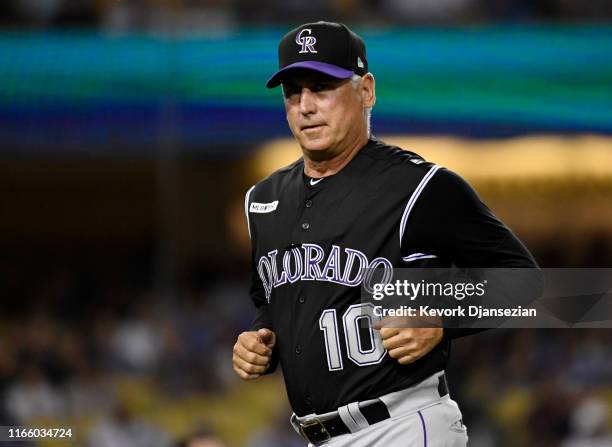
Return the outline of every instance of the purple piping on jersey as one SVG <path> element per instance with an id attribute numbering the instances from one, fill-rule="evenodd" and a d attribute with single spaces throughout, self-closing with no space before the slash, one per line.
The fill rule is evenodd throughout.
<path id="1" fill-rule="evenodd" d="M 406 225 L 410 212 L 419 196 L 429 181 L 440 167 L 440 166 L 434 164 L 423 178 L 411 196 L 407 204 L 401 219 L 400 224 L 400 233 L 399 231 L 400 247 L 401 245 L 403 236 Z"/>
<path id="2" fill-rule="evenodd" d="M 411 262 L 417 260 L 424 259 L 437 258 L 437 256 L 435 255 L 418 254 L 414 254 L 406 257 L 403 257 L 402 260 L 406 262 Z"/>
<path id="3" fill-rule="evenodd" d="M 247 192 L 245 196 L 245 211 L 247 222 L 247 226 L 249 238 L 251 238 L 250 220 L 249 215 L 249 202 L 250 196 L 252 192 L 255 187 L 255 185 L 253 185 Z"/>
<path id="4" fill-rule="evenodd" d="M 420 418 L 423 430 L 423 433 L 424 447 L 427 447 L 427 438 L 425 422 L 422 414 L 421 411 L 419 411 L 417 412 Z"/>

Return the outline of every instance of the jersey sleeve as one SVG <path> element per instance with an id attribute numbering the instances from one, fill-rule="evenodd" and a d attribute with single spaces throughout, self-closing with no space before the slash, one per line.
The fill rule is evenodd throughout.
<path id="1" fill-rule="evenodd" d="M 509 228 L 497 218 L 489 208 L 484 204 L 470 185 L 458 175 L 446 169 L 439 169 L 424 188 L 413 208 L 407 223 L 402 242 L 402 253 L 407 255 L 403 259 L 415 259 L 419 256 L 410 257 L 411 252 L 431 257 L 421 261 L 420 267 L 435 266 L 469 268 L 520 268 L 533 269 L 527 272 L 528 289 L 537 294 L 541 286 L 541 273 L 533 256 Z M 450 339 L 468 335 L 483 330 L 445 328 L 445 338 Z M 530 294 L 519 298 L 529 302 L 535 297 Z"/>
<path id="2" fill-rule="evenodd" d="M 254 243 L 256 235 L 256 229 L 250 219 L 249 214 L 249 208 L 250 200 L 254 187 L 247 192 L 245 199 L 245 213 L 247 222 L 247 226 L 252 247 L 251 252 L 251 283 L 249 292 L 251 300 L 256 308 L 255 316 L 250 327 L 249 331 L 256 331 L 263 328 L 267 328 L 274 331 L 269 305 L 267 301 L 263 284 L 257 270 L 257 264 L 255 256 Z M 278 348 L 276 345 L 273 351 L 270 366 L 264 374 L 272 373 L 278 365 L 279 357 Z"/>
<path id="3" fill-rule="evenodd" d="M 250 287 L 250 297 L 256 308 L 256 314 L 251 324 L 250 331 L 256 331 L 262 328 L 272 329 L 272 321 L 269 312 L 268 304 L 265 295 L 264 288 L 255 266 L 254 260 L 252 258 L 251 286 Z"/>
<path id="4" fill-rule="evenodd" d="M 402 240 L 402 247 L 409 260 L 412 252 L 429 254 L 448 261 L 459 267 L 472 268 L 484 267 L 537 268 L 535 260 L 526 248 L 508 227 L 501 222 L 481 200 L 468 183 L 452 171 L 442 168 L 435 173 L 420 194 L 410 214 Z"/>

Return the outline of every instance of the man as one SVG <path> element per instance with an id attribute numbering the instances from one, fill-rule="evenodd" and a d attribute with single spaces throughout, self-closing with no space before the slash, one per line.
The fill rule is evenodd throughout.
<path id="1" fill-rule="evenodd" d="M 466 445 L 467 436 L 457 404 L 450 398 L 444 374 L 450 343 L 460 332 L 438 328 L 359 328 L 363 316 L 359 290 L 366 269 L 423 266 L 461 266 L 535 267 L 533 258 L 507 227 L 498 220 L 460 177 L 413 154 L 372 138 L 369 129 L 370 112 L 375 103 L 375 79 L 368 69 L 364 41 L 342 24 L 319 22 L 300 26 L 283 37 L 279 45 L 279 70 L 266 84 L 270 88 L 282 85 L 288 125 L 303 150 L 303 158 L 250 188 L 245 198 L 245 208 L 253 250 L 253 273 L 251 295 L 258 312 L 250 331 L 240 334 L 233 351 L 233 368 L 242 379 L 251 380 L 274 370 L 280 361 L 292 410 L 292 424 L 311 445 L 349 446 Z"/>

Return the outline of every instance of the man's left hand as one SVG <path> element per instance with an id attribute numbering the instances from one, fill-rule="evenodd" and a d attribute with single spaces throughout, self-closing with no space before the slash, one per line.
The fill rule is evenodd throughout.
<path id="1" fill-rule="evenodd" d="M 427 354 L 442 340 L 443 334 L 443 328 L 439 327 L 430 328 L 410 327 L 389 327 L 385 324 L 379 324 L 374 326 L 375 329 L 379 329 L 384 348 L 388 351 L 390 356 L 396 359 L 400 364 L 405 365 L 414 362 Z"/>

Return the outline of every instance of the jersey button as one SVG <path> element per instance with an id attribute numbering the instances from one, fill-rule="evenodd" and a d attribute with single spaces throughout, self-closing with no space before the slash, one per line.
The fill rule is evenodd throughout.
<path id="1" fill-rule="evenodd" d="M 302 304 L 306 301 L 304 297 L 302 296 L 300 296 L 298 300 L 300 304 Z"/>
<path id="2" fill-rule="evenodd" d="M 302 351 L 302 349 L 301 345 L 297 345 L 295 349 L 295 353 L 298 355 L 300 355 Z"/>
<path id="3" fill-rule="evenodd" d="M 305 201 L 305 206 L 308 208 L 312 207 L 313 202 L 311 202 L 313 201 L 309 199 Z"/>
<path id="4" fill-rule="evenodd" d="M 302 229 L 304 230 L 308 230 L 310 226 L 309 223 L 305 222 L 303 223 L 302 224 Z"/>

